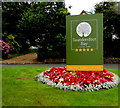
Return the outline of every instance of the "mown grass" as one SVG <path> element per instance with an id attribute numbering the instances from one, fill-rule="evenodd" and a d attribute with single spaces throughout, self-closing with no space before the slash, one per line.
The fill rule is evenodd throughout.
<path id="1" fill-rule="evenodd" d="M 117 106 L 118 104 L 118 87 L 113 88 L 108 90 L 102 90 L 94 92 L 84 92 L 78 91 L 80 92 L 72 91 L 66 91 L 60 90 L 56 88 L 52 87 L 37 81 L 35 81 L 34 77 L 41 72 L 50 68 L 51 67 L 27 67 L 21 66 L 23 67 L 3 67 L 2 72 L 2 81 L 3 85 L 2 90 L 2 98 L 3 106 Z M 117 74 L 118 74 L 118 70 L 116 70 L 108 69 L 108 70 Z"/>

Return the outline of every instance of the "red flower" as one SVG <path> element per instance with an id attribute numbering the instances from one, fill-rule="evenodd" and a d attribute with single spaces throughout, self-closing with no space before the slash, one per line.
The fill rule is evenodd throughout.
<path id="1" fill-rule="evenodd" d="M 99 71 L 82 71 L 68 72 L 66 71 L 66 67 L 62 68 L 58 68 L 52 67 L 49 71 L 45 71 L 44 74 L 45 77 L 51 80 L 56 83 L 61 82 L 61 83 L 65 83 L 66 85 L 70 85 L 74 84 L 74 85 L 78 84 L 83 85 L 88 84 L 92 84 L 96 85 L 97 83 L 97 85 L 101 84 L 105 82 L 109 82 L 113 81 L 113 78 L 114 74 L 113 74 L 108 71 L 104 69 L 103 72 Z"/>

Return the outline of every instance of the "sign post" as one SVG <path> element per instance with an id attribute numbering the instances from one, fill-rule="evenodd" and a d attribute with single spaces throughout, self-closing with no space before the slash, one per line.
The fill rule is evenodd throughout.
<path id="1" fill-rule="evenodd" d="M 67 67 L 67 71 L 103 71 L 103 15 L 101 14 L 89 14 L 85 15 L 73 15 L 67 16 L 66 21 L 66 54 L 67 58 L 66 60 L 67 64 L 66 69 Z"/>

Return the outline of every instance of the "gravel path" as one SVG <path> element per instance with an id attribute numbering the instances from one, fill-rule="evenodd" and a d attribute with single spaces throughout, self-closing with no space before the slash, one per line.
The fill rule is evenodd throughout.
<path id="1" fill-rule="evenodd" d="M 27 54 L 19 56 L 9 59 L 1 61 L 0 62 L 0 63 L 7 64 L 31 64 L 29 63 L 34 64 L 42 64 L 42 62 L 38 62 L 37 59 L 37 54 L 35 53 L 29 53 L 31 54 Z"/>

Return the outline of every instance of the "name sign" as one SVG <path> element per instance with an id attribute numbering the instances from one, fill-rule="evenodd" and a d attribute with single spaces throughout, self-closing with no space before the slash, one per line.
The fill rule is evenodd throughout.
<path id="1" fill-rule="evenodd" d="M 67 67 L 66 65 L 67 71 L 103 71 L 103 15 L 101 14 L 89 14 L 87 15 L 71 15 L 66 17 L 66 59 Z"/>

